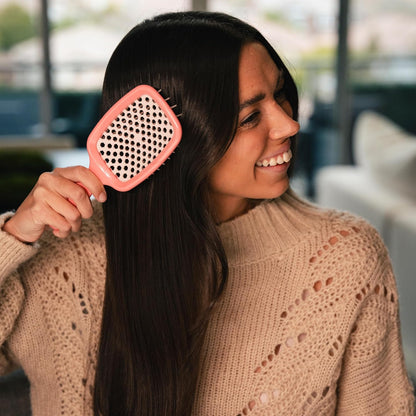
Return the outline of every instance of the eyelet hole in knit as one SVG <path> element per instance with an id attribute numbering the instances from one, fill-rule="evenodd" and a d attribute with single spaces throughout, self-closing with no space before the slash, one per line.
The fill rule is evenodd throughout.
<path id="1" fill-rule="evenodd" d="M 248 415 L 250 411 L 252 411 L 257 404 L 266 405 L 272 400 L 274 400 L 278 399 L 280 395 L 280 391 L 276 388 L 270 391 L 264 391 L 255 399 L 250 400 L 246 407 L 244 407 L 242 411 L 236 416 Z M 317 396 L 316 392 L 313 393 Z"/>
<path id="2" fill-rule="evenodd" d="M 314 283 L 313 287 L 316 293 L 317 292 L 322 288 L 322 282 L 320 281 L 318 281 Z"/>
<path id="3" fill-rule="evenodd" d="M 307 333 L 301 333 L 298 337 L 298 342 L 300 343 L 304 341 L 307 335 L 305 334 Z"/>
<path id="4" fill-rule="evenodd" d="M 328 240 L 330 244 L 330 245 L 334 245 L 339 241 L 337 237 L 335 236 L 332 237 Z"/>
<path id="5" fill-rule="evenodd" d="M 287 338 L 286 343 L 286 345 L 289 347 L 293 347 L 295 345 L 295 341 L 294 338 L 291 337 Z"/>
<path id="6" fill-rule="evenodd" d="M 297 343 L 302 343 L 307 337 L 307 333 L 304 332 L 299 334 L 295 337 L 288 337 L 286 340 L 284 345 L 285 345 L 289 348 L 295 347 Z M 268 354 L 267 359 L 268 360 L 263 360 L 260 365 L 255 368 L 254 373 L 258 374 L 262 372 L 264 368 L 266 368 L 270 363 L 273 359 L 273 354 Z M 278 356 L 282 346 L 282 344 L 277 344 L 274 350 L 274 356 Z"/>
<path id="7" fill-rule="evenodd" d="M 317 262 L 318 258 L 324 254 L 324 251 L 328 251 L 331 246 L 335 246 L 340 240 L 338 236 L 333 236 L 328 239 L 329 246 L 328 244 L 323 245 L 323 251 L 322 249 L 318 249 L 315 256 L 310 257 L 309 262 L 311 264 L 313 264 Z M 340 230 L 338 235 L 344 238 L 348 237 L 350 234 L 350 232 L 346 230 Z M 353 230 L 358 233 L 360 230 L 356 227 L 352 227 Z"/>
<path id="8" fill-rule="evenodd" d="M 260 396 L 259 398 L 261 403 L 265 404 L 268 403 L 269 399 L 267 393 L 263 392 Z"/>

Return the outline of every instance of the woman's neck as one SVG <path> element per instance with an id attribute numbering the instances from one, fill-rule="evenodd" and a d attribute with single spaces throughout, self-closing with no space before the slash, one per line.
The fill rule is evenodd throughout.
<path id="1" fill-rule="evenodd" d="M 242 198 L 233 197 L 229 197 L 226 201 L 222 198 L 220 203 L 213 197 L 210 201 L 214 218 L 217 225 L 221 224 L 234 219 L 240 216 L 245 214 L 261 202 L 263 200 L 257 200 Z"/>

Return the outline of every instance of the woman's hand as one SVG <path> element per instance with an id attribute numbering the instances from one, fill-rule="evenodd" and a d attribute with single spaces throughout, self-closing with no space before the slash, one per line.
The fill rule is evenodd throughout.
<path id="1" fill-rule="evenodd" d="M 79 231 L 81 224 L 81 219 L 91 217 L 93 212 L 92 206 L 86 188 L 99 202 L 105 202 L 106 196 L 104 186 L 96 176 L 87 168 L 80 166 L 57 168 L 51 172 L 41 174 L 35 186 L 17 210 L 14 216 L 4 224 L 3 230 L 13 235 L 22 242 L 34 242 L 38 240 L 47 226 L 51 227 L 55 236 L 65 238 L 72 232 Z"/>

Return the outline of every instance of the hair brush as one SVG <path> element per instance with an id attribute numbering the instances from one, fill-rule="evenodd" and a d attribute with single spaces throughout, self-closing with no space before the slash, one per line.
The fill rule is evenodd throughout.
<path id="1" fill-rule="evenodd" d="M 109 109 L 93 129 L 87 140 L 87 149 L 90 161 L 89 169 L 99 178 L 104 185 L 108 185 L 119 191 L 128 191 L 140 184 L 159 168 L 169 157 L 178 145 L 181 139 L 182 129 L 177 117 L 167 102 L 153 87 L 146 85 L 139 85 L 126 94 Z"/>

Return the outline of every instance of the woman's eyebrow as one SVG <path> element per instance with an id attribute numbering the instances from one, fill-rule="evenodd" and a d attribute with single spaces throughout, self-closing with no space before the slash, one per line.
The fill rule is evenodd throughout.
<path id="1" fill-rule="evenodd" d="M 241 103 L 239 107 L 239 111 L 240 111 L 247 107 L 257 103 L 258 102 L 265 98 L 266 94 L 264 93 L 259 93 Z M 284 87 L 285 79 L 284 72 L 280 71 L 279 72 L 277 76 L 276 85 L 275 91 L 279 90 Z"/>
<path id="2" fill-rule="evenodd" d="M 243 109 L 256 103 L 260 101 L 265 98 L 266 95 L 264 93 L 260 93 L 252 97 L 240 104 L 239 109 L 239 111 L 243 110 Z"/>

